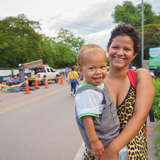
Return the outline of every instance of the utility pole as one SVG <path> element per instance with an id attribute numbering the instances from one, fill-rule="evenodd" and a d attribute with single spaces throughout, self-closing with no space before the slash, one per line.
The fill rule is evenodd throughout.
<path id="1" fill-rule="evenodd" d="M 141 4 L 142 6 L 141 21 L 141 31 L 142 29 L 141 38 L 141 63 L 143 68 L 144 56 L 144 4 L 143 0 L 142 1 L 141 3 L 143 4 Z"/>

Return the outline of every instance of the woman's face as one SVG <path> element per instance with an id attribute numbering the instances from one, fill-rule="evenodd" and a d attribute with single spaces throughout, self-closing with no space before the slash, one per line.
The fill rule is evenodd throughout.
<path id="1" fill-rule="evenodd" d="M 135 58 L 136 54 L 134 52 L 134 43 L 133 41 L 129 36 L 125 35 L 121 35 L 116 37 L 112 40 L 112 42 L 110 46 L 109 46 L 108 50 L 110 65 L 113 67 L 115 67 L 119 69 L 126 68 L 126 67 L 128 68 L 129 63 Z"/>

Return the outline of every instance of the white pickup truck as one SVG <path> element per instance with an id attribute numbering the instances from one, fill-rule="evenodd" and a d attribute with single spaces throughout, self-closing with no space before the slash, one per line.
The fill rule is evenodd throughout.
<path id="1" fill-rule="evenodd" d="M 39 84 L 44 84 L 45 80 L 45 77 L 47 77 L 48 81 L 54 81 L 56 83 L 58 82 L 60 74 L 58 74 L 60 73 L 55 70 L 57 69 L 54 69 L 51 67 L 47 65 L 43 65 L 39 67 L 37 67 L 32 69 L 32 73 L 30 77 L 28 77 L 29 85 L 32 85 L 33 82 L 35 82 L 35 79 L 37 75 Z"/>

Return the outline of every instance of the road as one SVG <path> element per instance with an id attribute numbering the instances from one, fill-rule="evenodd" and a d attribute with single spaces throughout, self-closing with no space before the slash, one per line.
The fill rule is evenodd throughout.
<path id="1" fill-rule="evenodd" d="M 71 97 L 69 93 L 69 87 L 66 85 L 53 84 L 49 84 L 49 88 L 47 89 L 42 86 L 38 89 L 33 91 L 29 94 L 25 94 L 24 92 L 12 93 L 4 93 L 0 92 L 0 100 L 1 98 L 0 104 L 0 160 L 80 160 L 81 155 L 83 148 L 82 142 L 80 137 L 79 132 L 75 123 L 74 114 L 74 97 Z M 154 156 L 154 140 L 157 134 L 152 132 L 152 130 L 155 126 L 155 123 L 148 123 L 148 140 L 149 156 L 149 160 L 160 160 Z"/>
<path id="2" fill-rule="evenodd" d="M 6 93 L 8 94 L 1 93 L 0 97 L 2 100 L 0 103 L 0 160 L 73 160 L 81 144 L 81 139 L 77 127 L 75 123 L 74 114 L 74 98 L 69 95 L 69 89 L 66 85 L 61 86 L 58 84 L 50 84 L 48 89 L 44 88 L 44 86 L 40 86 L 40 89 L 33 91 L 32 90 L 30 94 L 26 94 L 22 92 L 16 93 Z"/>

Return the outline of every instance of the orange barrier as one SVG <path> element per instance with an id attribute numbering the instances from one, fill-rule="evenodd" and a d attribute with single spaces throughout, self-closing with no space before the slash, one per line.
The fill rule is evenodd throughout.
<path id="1" fill-rule="evenodd" d="M 63 75 L 60 75 L 59 80 L 60 80 L 60 84 L 63 85 Z"/>
<path id="2" fill-rule="evenodd" d="M 6 82 L 2 82 L 1 86 L 1 90 L 4 91 L 8 91 L 9 87 Z"/>
<path id="3" fill-rule="evenodd" d="M 28 80 L 25 80 L 25 93 L 28 94 L 30 93 L 29 88 Z"/>
<path id="4" fill-rule="evenodd" d="M 35 79 L 35 88 L 38 89 L 39 89 L 38 78 L 36 74 Z"/>
<path id="5" fill-rule="evenodd" d="M 45 81 L 45 88 L 49 88 L 48 85 L 48 80 L 46 76 Z"/>

